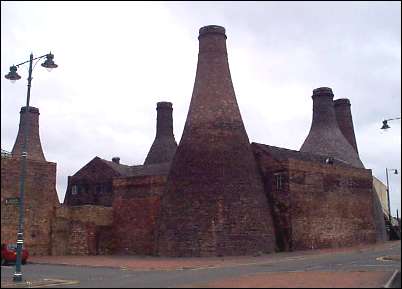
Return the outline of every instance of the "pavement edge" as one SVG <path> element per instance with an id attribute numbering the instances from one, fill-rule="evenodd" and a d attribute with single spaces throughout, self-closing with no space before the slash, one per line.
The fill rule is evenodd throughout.
<path id="1" fill-rule="evenodd" d="M 399 286 L 396 286 L 395 282 L 397 282 L 398 274 L 399 276 L 399 281 L 400 279 L 401 272 L 400 269 L 399 270 L 395 270 L 391 277 L 390 278 L 387 282 L 383 287 L 384 288 L 396 288 L 400 287 L 400 283 Z"/>

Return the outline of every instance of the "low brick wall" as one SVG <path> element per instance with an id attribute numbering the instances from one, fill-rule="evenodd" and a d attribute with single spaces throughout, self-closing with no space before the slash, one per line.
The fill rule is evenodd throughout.
<path id="1" fill-rule="evenodd" d="M 53 232 L 52 237 L 53 241 L 52 252 L 53 255 L 86 255 L 107 254 L 111 252 L 110 246 L 113 245 L 110 243 L 112 232 L 112 208 L 108 207 L 88 205 L 83 206 L 61 207 L 56 211 L 56 217 L 53 226 Z"/>

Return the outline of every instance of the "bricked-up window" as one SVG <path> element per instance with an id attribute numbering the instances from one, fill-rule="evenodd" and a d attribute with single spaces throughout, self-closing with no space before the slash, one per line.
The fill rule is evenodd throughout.
<path id="1" fill-rule="evenodd" d="M 71 191 L 72 195 L 77 195 L 78 191 L 77 185 L 73 185 Z"/>

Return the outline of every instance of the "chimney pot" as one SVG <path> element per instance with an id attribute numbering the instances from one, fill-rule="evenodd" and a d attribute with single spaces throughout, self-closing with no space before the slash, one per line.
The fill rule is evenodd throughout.
<path id="1" fill-rule="evenodd" d="M 328 87 L 321 87 L 313 90 L 313 94 L 312 97 L 314 98 L 318 96 L 324 96 L 333 97 L 334 95 L 332 89 Z"/>
<path id="2" fill-rule="evenodd" d="M 41 114 L 39 112 L 39 109 L 38 108 L 29 106 L 28 108 L 28 112 L 31 113 Z M 26 106 L 22 107 L 21 108 L 20 113 L 25 113 L 26 111 Z"/>
<path id="3" fill-rule="evenodd" d="M 112 160 L 112 162 L 119 164 L 120 164 L 120 158 L 118 157 L 113 157 Z"/>
<path id="4" fill-rule="evenodd" d="M 157 109 L 173 109 L 172 107 L 172 103 L 170 102 L 158 102 L 157 105 Z"/>
<path id="5" fill-rule="evenodd" d="M 334 100 L 334 106 L 336 107 L 342 105 L 351 105 L 349 99 L 345 98 L 341 98 L 341 99 Z"/>
<path id="6" fill-rule="evenodd" d="M 203 36 L 207 34 L 221 34 L 225 36 L 226 39 L 225 29 L 224 27 L 216 25 L 209 25 L 207 26 L 201 27 L 199 30 L 199 37 Z"/>

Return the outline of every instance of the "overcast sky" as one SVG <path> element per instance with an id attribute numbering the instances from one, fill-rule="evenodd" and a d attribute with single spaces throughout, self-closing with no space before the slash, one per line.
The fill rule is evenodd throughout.
<path id="1" fill-rule="evenodd" d="M 142 164 L 155 137 L 156 117 L 156 102 L 161 101 L 173 102 L 174 131 L 176 142 L 180 141 L 192 93 L 198 54 L 198 31 L 201 26 L 216 24 L 226 28 L 229 63 L 238 103 L 250 141 L 298 150 L 309 132 L 312 116 L 312 89 L 324 86 L 332 88 L 336 98 L 350 98 L 359 153 L 365 167 L 373 170 L 373 174 L 385 183 L 385 168 L 401 169 L 401 120 L 389 121 L 391 128 L 385 134 L 380 129 L 383 119 L 401 117 L 401 2 L 134 2 L 15 2 L 1 1 L 1 148 L 11 152 L 18 130 L 20 108 L 25 105 L 28 66 L 21 66 L 18 71 L 22 79 L 13 84 L 4 78 L 10 66 L 28 60 L 31 52 L 36 56 L 52 52 L 59 67 L 49 73 L 39 65 L 34 69 L 31 93 L 31 105 L 40 109 L 40 135 L 46 160 L 57 163 L 57 190 L 60 201 L 64 200 L 68 175 L 72 175 L 96 156 L 106 159 L 119 156 L 122 164 L 135 165 Z M 401 211 L 401 174 L 390 176 L 391 206 L 394 216 L 397 208 Z"/>

